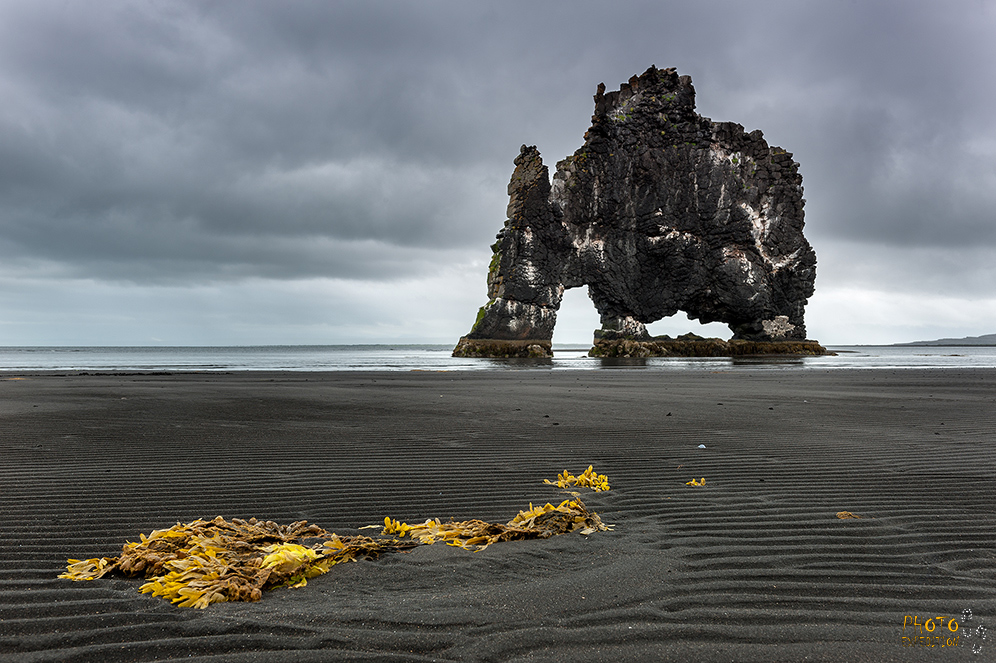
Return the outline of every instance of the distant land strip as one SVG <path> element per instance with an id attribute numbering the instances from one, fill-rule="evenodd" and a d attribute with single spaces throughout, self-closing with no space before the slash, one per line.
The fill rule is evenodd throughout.
<path id="1" fill-rule="evenodd" d="M 920 341 L 905 343 L 893 344 L 896 346 L 901 346 L 905 347 L 914 346 L 996 346 L 996 334 L 981 335 L 983 336 L 967 337 L 958 339 L 950 338 L 946 338 L 928 341 Z"/>

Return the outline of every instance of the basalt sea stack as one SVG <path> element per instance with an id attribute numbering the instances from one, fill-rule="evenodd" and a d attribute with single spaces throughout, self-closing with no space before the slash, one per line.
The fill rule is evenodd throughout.
<path id="1" fill-rule="evenodd" d="M 823 353 L 821 345 L 805 338 L 804 307 L 814 291 L 816 255 L 804 236 L 802 177 L 790 153 L 766 143 L 760 130 L 746 133 L 740 124 L 712 121 L 695 113 L 695 96 L 690 77 L 652 67 L 610 94 L 599 84 L 592 123 L 581 148 L 559 164 L 552 181 L 536 147 L 522 146 L 508 189 L 510 199 L 505 224 L 497 236 L 487 280 L 489 301 L 480 310 L 472 329 L 457 345 L 454 356 L 549 356 L 556 315 L 566 288 L 585 286 L 601 318 L 601 330 L 596 330 L 593 354 L 641 356 L 683 354 Z M 733 340 L 679 345 L 666 338 L 650 338 L 644 325 L 680 312 L 703 322 L 721 321 L 732 329 Z"/>

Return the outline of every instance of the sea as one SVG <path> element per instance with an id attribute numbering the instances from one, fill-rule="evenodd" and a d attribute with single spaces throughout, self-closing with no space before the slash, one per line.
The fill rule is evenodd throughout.
<path id="1" fill-rule="evenodd" d="M 249 371 L 366 371 L 605 370 L 683 371 L 741 368 L 773 370 L 996 368 L 996 346 L 899 347 L 895 346 L 827 346 L 836 355 L 816 357 L 660 358 L 630 359 L 604 359 L 587 357 L 588 347 L 554 345 L 553 359 L 488 359 L 451 357 L 452 345 L 288 345 L 197 347 L 0 347 L 0 372 L 60 371 L 73 372 L 222 372 Z"/>

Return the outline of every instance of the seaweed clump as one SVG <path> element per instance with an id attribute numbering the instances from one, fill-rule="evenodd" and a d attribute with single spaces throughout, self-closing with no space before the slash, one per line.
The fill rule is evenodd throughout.
<path id="1" fill-rule="evenodd" d="M 330 567 L 342 562 L 376 558 L 382 553 L 412 548 L 416 543 L 357 536 L 339 537 L 303 520 L 284 527 L 271 521 L 233 519 L 229 522 L 219 516 L 211 521 L 199 520 L 140 535 L 140 542 L 126 542 L 119 557 L 69 561 L 67 571 L 58 577 L 73 580 L 93 580 L 116 570 L 128 576 L 143 575 L 151 580 L 141 586 L 139 591 L 168 599 L 182 607 L 204 608 L 211 603 L 230 601 L 255 601 L 261 598 L 263 590 L 282 586 L 301 587 L 307 584 L 307 580 L 327 572 Z M 308 540 L 316 538 L 325 540 L 307 546 Z"/>
<path id="2" fill-rule="evenodd" d="M 200 520 L 141 535 L 139 542 L 125 542 L 120 556 L 69 561 L 68 569 L 58 577 L 76 581 L 94 580 L 116 571 L 128 576 L 145 576 L 148 580 L 138 591 L 162 597 L 181 607 L 205 608 L 216 602 L 261 600 L 263 590 L 279 587 L 303 588 L 308 580 L 328 572 L 337 563 L 376 558 L 385 553 L 402 551 L 439 542 L 477 552 L 496 542 L 546 538 L 575 531 L 585 535 L 611 529 L 572 492 L 573 499 L 521 511 L 505 525 L 475 520 L 442 523 L 438 518 L 414 526 L 386 517 L 380 539 L 364 536 L 340 536 L 301 520 L 286 526 L 267 521 L 216 518 L 210 521 Z M 591 466 L 579 478 L 564 472 L 556 483 L 544 479 L 547 484 L 589 486 L 596 490 L 609 490 L 606 476 L 595 474 Z"/>
<path id="3" fill-rule="evenodd" d="M 588 510 L 580 499 L 576 497 L 554 506 L 550 503 L 536 508 L 530 503 L 528 510 L 522 511 L 504 525 L 477 520 L 472 520 L 442 523 L 439 519 L 430 519 L 421 524 L 409 525 L 386 517 L 383 534 L 395 534 L 400 537 L 408 536 L 422 544 L 430 545 L 439 542 L 473 551 L 480 551 L 497 542 L 546 538 L 575 531 L 585 535 L 608 530 L 609 526 L 604 525 L 597 514 Z"/>
<path id="4" fill-rule="evenodd" d="M 572 475 L 566 470 L 559 475 L 556 482 L 544 479 L 544 483 L 551 485 L 555 485 L 561 488 L 567 488 L 571 486 L 587 487 L 596 492 L 604 491 L 608 491 L 610 488 L 607 477 L 599 474 L 593 470 L 593 466 L 589 465 L 589 467 L 581 474 L 577 476 Z"/>

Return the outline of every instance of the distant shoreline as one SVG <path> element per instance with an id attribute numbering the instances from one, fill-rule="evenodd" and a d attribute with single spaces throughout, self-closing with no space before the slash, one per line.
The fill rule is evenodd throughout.
<path id="1" fill-rule="evenodd" d="M 972 337 L 956 338 L 945 338 L 933 340 L 894 344 L 897 347 L 921 347 L 925 346 L 936 347 L 991 347 L 996 346 L 996 334 L 989 334 Z"/>
<path id="2" fill-rule="evenodd" d="M 996 343 L 980 343 L 976 344 L 968 343 L 955 344 L 953 343 L 949 344 L 931 343 L 907 343 L 905 344 L 897 344 L 890 346 L 855 346 L 858 347 L 970 347 L 974 348 L 981 347 L 996 347 Z"/>

